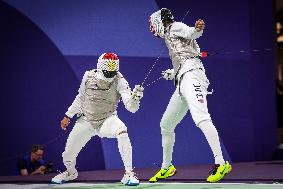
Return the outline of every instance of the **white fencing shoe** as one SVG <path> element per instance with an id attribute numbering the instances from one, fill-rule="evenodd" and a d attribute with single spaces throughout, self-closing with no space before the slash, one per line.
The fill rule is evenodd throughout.
<path id="1" fill-rule="evenodd" d="M 61 184 L 68 181 L 76 179 L 78 177 L 78 173 L 77 171 L 71 172 L 66 171 L 64 172 L 59 174 L 52 178 L 51 183 L 56 184 Z"/>
<path id="2" fill-rule="evenodd" d="M 132 172 L 126 172 L 123 177 L 121 181 L 122 183 L 128 186 L 135 186 L 139 185 L 139 181 L 137 177 L 136 177 L 134 172 L 130 171 Z"/>

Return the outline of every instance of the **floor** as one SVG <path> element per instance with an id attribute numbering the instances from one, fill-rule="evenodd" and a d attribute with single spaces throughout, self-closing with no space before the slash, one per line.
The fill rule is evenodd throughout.
<path id="1" fill-rule="evenodd" d="M 269 162 L 258 162 L 234 163 L 233 166 L 232 172 L 225 177 L 221 182 L 214 184 L 204 183 L 212 165 L 200 165 L 180 166 L 176 166 L 177 170 L 177 174 L 174 176 L 166 179 L 166 182 L 160 182 L 153 184 L 148 183 L 148 179 L 159 169 L 157 168 L 134 169 L 141 183 L 139 186 L 129 188 L 167 189 L 184 189 L 182 188 L 191 189 L 241 189 L 279 189 L 283 189 L 283 161 L 271 161 Z M 119 182 L 123 175 L 123 170 L 101 170 L 97 171 L 89 171 L 79 172 L 79 178 L 69 183 L 61 185 L 49 185 L 50 181 L 57 173 L 43 175 L 27 176 L 24 177 L 20 176 L 0 176 L 0 189 L 29 189 L 70 188 L 83 188 L 87 189 L 92 188 L 107 188 L 114 189 L 127 188 L 129 187 L 123 185 Z"/>
<path id="2" fill-rule="evenodd" d="M 60 185 L 40 184 L 0 184 L 0 189 L 56 189 L 109 189 L 126 189 L 124 188 L 133 189 L 283 189 L 283 184 L 257 184 L 235 183 L 219 183 L 215 184 L 201 183 L 179 183 L 175 182 L 173 183 L 157 183 L 153 184 L 147 183 L 142 183 L 138 186 L 125 186 L 119 183 L 113 183 L 109 184 L 105 183 L 96 184 L 92 183 L 68 183 Z"/>

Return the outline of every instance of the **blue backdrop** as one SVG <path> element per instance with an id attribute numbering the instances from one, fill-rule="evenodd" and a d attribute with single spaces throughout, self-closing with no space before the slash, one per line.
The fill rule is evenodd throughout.
<path id="1" fill-rule="evenodd" d="M 16 159 L 34 143 L 45 144 L 45 159 L 54 162 L 56 168 L 63 170 L 61 154 L 63 152 L 68 132 L 64 134 L 59 125 L 62 117 L 75 96 L 82 76 L 85 71 L 96 67 L 97 57 L 102 53 L 108 51 L 116 52 L 120 57 L 121 71 L 129 82 L 131 87 L 142 82 L 146 74 L 164 47 L 164 42 L 154 37 L 149 31 L 148 20 L 151 13 L 162 7 L 170 8 L 177 20 L 181 20 L 187 11 L 190 11 L 184 22 L 192 27 L 196 19 L 201 18 L 205 20 L 206 26 L 204 34 L 198 41 L 201 49 L 213 52 L 225 52 L 226 54 L 210 57 L 203 60 L 214 93 L 208 97 L 209 110 L 220 135 L 225 158 L 234 162 L 262 160 L 271 160 L 276 144 L 275 79 L 275 69 L 274 52 L 257 53 L 251 50 L 256 49 L 274 48 L 273 13 L 272 1 L 241 0 L 230 2 L 224 0 L 212 1 L 152 1 L 114 1 L 109 0 L 103 1 L 86 0 L 81 2 L 68 0 L 62 1 L 8 0 L 0 3 L 1 35 L 0 47 L 1 51 L 1 102 L 0 163 L 1 167 L 0 174 L 10 174 L 15 166 Z M 140 110 L 134 114 L 127 112 L 121 102 L 118 112 L 119 116 L 127 125 L 133 148 L 134 167 L 151 167 L 162 161 L 161 134 L 160 136 L 159 121 L 175 88 L 171 82 L 163 80 L 145 89 Z M 176 142 L 174 150 L 174 165 L 181 165 L 205 163 L 213 163 L 213 157 L 203 134 L 194 125 L 189 113 L 176 130 Z M 84 170 L 123 168 L 115 139 L 101 139 L 94 137 L 81 152 L 78 159 L 78 170 Z M 166 50 L 146 82 L 149 83 L 159 77 L 161 71 L 172 66 Z M 238 53 L 246 49 L 249 53 Z"/>

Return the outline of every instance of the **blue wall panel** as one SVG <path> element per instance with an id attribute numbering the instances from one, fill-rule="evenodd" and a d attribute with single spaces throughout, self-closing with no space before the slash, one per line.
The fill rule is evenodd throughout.
<path id="1" fill-rule="evenodd" d="M 259 3 L 253 0 L 247 1 L 241 0 L 232 2 L 223 0 L 215 1 L 155 1 L 60 1 L 8 0 L 8 4 L 13 5 L 14 9 L 1 2 L 1 25 L 5 28 L 1 32 L 1 80 L 2 84 L 1 95 L 2 115 L 0 144 L 2 149 L 0 153 L 1 174 L 9 174 L 15 162 L 14 158 L 5 161 L 1 161 L 25 150 L 33 143 L 44 143 L 62 134 L 58 124 L 62 116 L 75 97 L 82 75 L 86 70 L 95 68 L 97 57 L 105 51 L 114 51 L 120 56 L 121 71 L 129 82 L 131 87 L 142 82 L 147 72 L 156 59 L 164 45 L 163 41 L 154 37 L 148 30 L 148 16 L 159 7 L 171 8 L 176 19 L 180 21 L 189 9 L 189 13 L 184 22 L 192 27 L 196 19 L 201 18 L 205 20 L 206 26 L 204 34 L 198 41 L 201 49 L 213 52 L 222 52 L 222 55 L 212 56 L 203 60 L 207 75 L 215 92 L 208 96 L 208 104 L 211 115 L 220 135 L 225 158 L 238 161 L 270 160 L 276 144 L 276 133 L 274 52 L 254 53 L 251 49 L 260 49 L 273 48 L 274 42 L 272 2 L 264 0 Z M 161 139 L 159 123 L 174 88 L 170 81 L 162 80 L 146 89 L 141 104 L 141 109 L 135 114 L 128 113 L 121 103 L 119 107 L 119 117 L 124 121 L 128 128 L 133 147 L 133 159 L 135 167 L 152 167 L 154 163 L 161 163 L 162 157 Z M 181 165 L 203 163 L 213 163 L 212 154 L 202 133 L 195 127 L 189 114 L 176 129 L 176 143 L 174 153 L 174 164 Z M 122 164 L 115 139 L 101 139 L 94 137 L 78 157 L 78 170 L 86 170 L 122 168 Z M 62 169 L 61 155 L 66 141 L 66 134 L 54 143 L 46 146 L 46 158 L 55 162 L 56 166 Z M 150 82 L 159 77 L 161 71 L 171 67 L 167 52 L 165 52 L 146 82 Z M 239 53 L 245 49 L 249 53 Z M 262 19 L 262 11 L 266 15 Z"/>

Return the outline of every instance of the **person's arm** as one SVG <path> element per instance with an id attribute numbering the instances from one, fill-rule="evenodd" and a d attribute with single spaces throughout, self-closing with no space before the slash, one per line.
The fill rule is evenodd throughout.
<path id="1" fill-rule="evenodd" d="M 75 114 L 81 113 L 81 104 L 84 93 L 85 88 L 85 84 L 88 73 L 88 71 L 86 71 L 84 75 L 78 91 L 78 93 L 75 99 L 72 104 L 68 109 L 68 110 L 65 114 L 68 118 L 72 118 Z"/>
<path id="2" fill-rule="evenodd" d="M 84 75 L 78 91 L 78 94 L 72 104 L 68 109 L 68 110 L 65 114 L 65 115 L 61 121 L 61 128 L 64 130 L 66 130 L 66 128 L 69 124 L 70 123 L 70 119 L 76 114 L 82 113 L 81 112 L 81 107 L 82 99 L 84 98 L 85 84 L 87 77 L 87 76 L 89 72 L 87 70 Z"/>
<path id="3" fill-rule="evenodd" d="M 28 173 L 27 169 L 21 169 L 20 171 L 20 175 L 23 176 L 27 176 L 28 174 Z"/>
<path id="4" fill-rule="evenodd" d="M 27 162 L 23 159 L 21 159 L 18 163 L 18 167 L 20 174 L 20 175 L 25 176 L 29 175 L 27 168 Z M 40 174 L 44 174 L 46 168 L 42 163 L 39 168 L 31 173 L 30 175 Z"/>
<path id="5" fill-rule="evenodd" d="M 46 167 L 44 166 L 40 166 L 37 170 L 33 171 L 30 175 L 43 174 L 45 173 Z"/>
<path id="6" fill-rule="evenodd" d="M 175 74 L 174 69 L 168 69 L 164 71 L 161 72 L 163 73 L 161 73 L 163 78 L 166 80 L 173 80 L 175 76 Z"/>
<path id="7" fill-rule="evenodd" d="M 46 168 L 45 163 L 43 159 L 40 159 L 35 162 L 36 166 L 37 167 L 38 167 L 36 170 L 31 173 L 31 175 L 40 174 L 45 174 L 45 172 Z"/>
<path id="8" fill-rule="evenodd" d="M 180 22 L 176 22 L 172 24 L 172 26 L 170 30 L 170 34 L 174 36 L 181 37 L 187 39 L 196 39 L 202 36 L 205 25 L 203 21 L 199 19 L 195 24 L 195 27 L 190 27 L 185 24 Z"/>
<path id="9" fill-rule="evenodd" d="M 17 165 L 20 175 L 25 176 L 29 175 L 28 174 L 26 161 L 23 159 L 22 159 L 18 161 Z"/>
<path id="10" fill-rule="evenodd" d="M 44 174 L 46 170 L 46 165 L 43 159 L 39 159 L 41 160 L 38 160 L 38 164 L 39 168 L 38 169 L 40 172 L 40 174 Z"/>
<path id="11" fill-rule="evenodd" d="M 117 90 L 120 94 L 122 98 L 122 100 L 124 104 L 126 109 L 132 113 L 134 113 L 139 109 L 140 103 L 140 99 L 134 98 L 134 95 L 132 93 L 128 83 L 125 79 L 123 77 L 119 79 L 118 83 Z"/>

